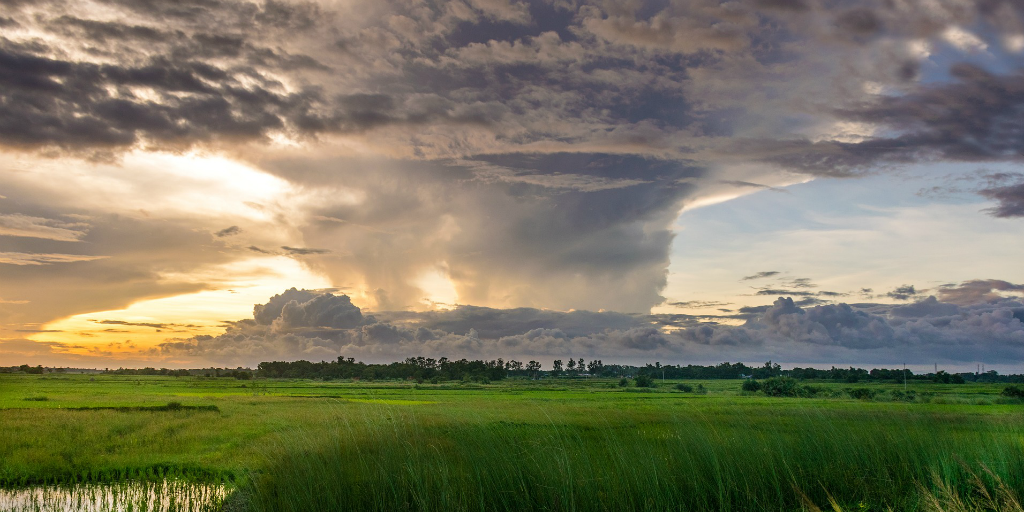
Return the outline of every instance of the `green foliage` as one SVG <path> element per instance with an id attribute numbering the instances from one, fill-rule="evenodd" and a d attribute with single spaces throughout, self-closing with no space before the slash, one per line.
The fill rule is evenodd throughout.
<path id="1" fill-rule="evenodd" d="M 772 377 L 765 380 L 761 384 L 761 389 L 766 396 L 787 397 L 793 397 L 798 395 L 798 384 L 795 379 L 788 377 Z"/>
<path id="2" fill-rule="evenodd" d="M 857 388 L 848 390 L 848 393 L 852 398 L 862 400 L 869 400 L 875 397 L 878 391 L 867 388 Z"/>
<path id="3" fill-rule="evenodd" d="M 761 390 L 761 383 L 756 380 L 752 379 L 745 379 L 741 387 L 742 391 L 751 392 L 756 392 Z"/>
<path id="4" fill-rule="evenodd" d="M 618 385 L 620 387 L 627 387 L 629 384 L 629 379 L 628 379 L 624 377 L 619 380 Z"/>
<path id="5" fill-rule="evenodd" d="M 238 481 L 241 488 L 228 503 L 252 510 L 520 510 L 577 511 L 640 510 L 743 511 L 812 510 L 808 502 L 830 509 L 830 495 L 843 510 L 981 510 L 933 506 L 932 500 L 949 496 L 979 500 L 978 478 L 994 496 L 1000 481 L 1019 497 L 1024 489 L 1024 458 L 1018 457 L 1024 422 L 1019 398 L 995 397 L 1005 386 L 994 384 L 944 385 L 923 381 L 908 386 L 863 381 L 859 386 L 874 393 L 871 403 L 852 399 L 843 382 L 795 383 L 795 399 L 740 393 L 741 380 L 687 384 L 711 392 L 705 399 L 683 400 L 674 386 L 617 390 L 618 379 L 509 379 L 487 386 L 452 383 L 414 389 L 413 381 L 343 382 L 261 378 L 244 385 L 233 379 L 155 376 L 3 375 L 0 381 L 0 487 L 33 483 L 69 483 L 175 479 L 206 482 Z M 31 396 L 48 396 L 48 401 L 25 401 Z"/>
<path id="6" fill-rule="evenodd" d="M 676 384 L 675 388 L 680 391 L 688 393 L 693 392 L 694 388 L 691 385 L 683 383 L 678 383 L 680 384 Z"/>
<path id="7" fill-rule="evenodd" d="M 1024 388 L 1014 385 L 1005 387 L 1000 394 L 1005 397 L 1014 398 L 1024 398 Z"/>
<path id="8" fill-rule="evenodd" d="M 808 510 L 807 503 L 832 504 L 835 510 L 929 510 L 935 500 L 975 499 L 979 481 L 994 496 L 1018 497 L 1024 488 L 1024 461 L 1003 451 L 1017 446 L 1014 435 L 1006 435 L 994 424 L 973 432 L 971 443 L 945 428 L 949 420 L 895 408 L 887 411 L 795 408 L 735 406 L 731 413 L 724 403 L 702 411 L 713 414 L 652 414 L 650 409 L 621 408 L 616 416 L 574 415 L 567 410 L 546 407 L 544 420 L 536 421 L 529 412 L 516 421 L 492 421 L 470 414 L 442 424 L 407 409 L 364 410 L 358 415 L 346 414 L 342 428 L 328 432 L 295 433 L 278 446 L 271 467 L 246 483 L 243 489 L 253 512 L 314 510 L 589 511 L 632 510 L 751 511 Z M 956 461 L 972 460 L 972 467 Z"/>
<path id="9" fill-rule="evenodd" d="M 708 391 L 706 387 L 702 384 L 698 383 L 694 391 L 696 394 L 705 395 L 709 392 Z"/>
<path id="10" fill-rule="evenodd" d="M 656 387 L 655 381 L 650 375 L 642 374 L 636 376 L 634 380 L 635 382 L 635 386 L 639 388 L 652 388 Z"/>

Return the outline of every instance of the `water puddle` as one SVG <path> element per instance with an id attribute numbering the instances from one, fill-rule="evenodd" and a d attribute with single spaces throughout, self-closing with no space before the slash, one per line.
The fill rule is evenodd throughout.
<path id="1" fill-rule="evenodd" d="M 0 489 L 0 512 L 62 512 L 66 511 L 89 512 L 118 512 L 139 511 L 162 512 L 185 511 L 210 512 L 219 511 L 228 491 L 224 485 L 202 484 L 180 481 L 166 480 L 154 482 L 123 482 L 108 484 L 91 484 L 60 486 L 39 486 L 17 489 Z"/>

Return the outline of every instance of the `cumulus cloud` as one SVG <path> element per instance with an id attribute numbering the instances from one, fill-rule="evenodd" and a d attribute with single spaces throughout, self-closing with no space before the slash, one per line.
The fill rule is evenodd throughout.
<path id="1" fill-rule="evenodd" d="M 686 329 L 675 334 L 686 340 L 711 347 L 722 345 L 735 346 L 734 351 L 747 357 L 757 354 L 778 360 L 833 363 L 841 361 L 881 363 L 900 360 L 915 362 L 938 360 L 951 362 L 1019 360 L 1024 354 L 1024 303 L 1005 299 L 996 303 L 965 306 L 940 302 L 933 296 L 913 304 L 876 309 L 870 312 L 848 304 L 821 305 L 808 308 L 799 307 L 791 298 L 780 298 L 742 326 L 702 325 Z"/>
<path id="2" fill-rule="evenodd" d="M 695 321 L 679 328 L 660 316 L 594 312 L 556 312 L 523 308 L 508 310 L 462 307 L 449 311 L 422 312 L 388 312 L 366 316 L 344 296 L 292 288 L 254 308 L 254 319 L 235 322 L 222 335 L 168 341 L 159 348 L 164 356 L 193 358 L 225 364 L 251 364 L 270 359 L 333 359 L 342 355 L 374 361 L 400 360 L 411 356 L 539 359 L 565 357 L 589 357 L 621 362 L 682 361 L 716 361 L 728 350 L 730 358 L 821 363 L 915 361 L 1003 361 L 1024 356 L 1024 303 L 1004 298 L 994 302 L 963 305 L 942 302 L 932 297 L 907 305 L 852 305 L 843 303 L 802 307 L 787 296 L 749 315 L 740 327 Z"/>

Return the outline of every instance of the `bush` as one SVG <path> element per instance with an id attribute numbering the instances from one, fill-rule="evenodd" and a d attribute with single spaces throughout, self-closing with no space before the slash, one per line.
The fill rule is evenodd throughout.
<path id="1" fill-rule="evenodd" d="M 695 393 L 697 394 L 704 395 L 708 393 L 708 391 L 706 387 L 702 384 L 698 384 L 695 389 Z"/>
<path id="2" fill-rule="evenodd" d="M 638 375 L 635 379 L 635 383 L 636 387 L 643 388 L 651 388 L 655 387 L 655 383 L 653 378 L 648 375 Z"/>
<path id="3" fill-rule="evenodd" d="M 797 381 L 789 377 L 771 377 L 761 383 L 761 390 L 768 396 L 786 396 L 788 397 L 797 396 L 798 390 Z"/>
<path id="4" fill-rule="evenodd" d="M 892 401 L 914 402 L 916 399 L 916 392 L 912 390 L 905 392 L 901 390 L 895 390 L 891 392 Z"/>
<path id="5" fill-rule="evenodd" d="M 1024 398 L 1024 388 L 1013 385 L 1005 387 L 1001 393 L 1002 396 L 1012 398 Z"/>
<path id="6" fill-rule="evenodd" d="M 877 392 L 868 388 L 856 388 L 848 390 L 848 393 L 852 398 L 864 400 L 868 400 L 873 399 Z"/>
<path id="7" fill-rule="evenodd" d="M 677 390 L 688 393 L 693 391 L 693 386 L 684 383 L 680 383 L 675 386 Z"/>
<path id="8" fill-rule="evenodd" d="M 629 384 L 629 380 L 626 378 L 624 377 L 620 379 L 619 384 L 618 382 L 619 387 L 627 387 Z"/>
<path id="9" fill-rule="evenodd" d="M 762 387 L 761 383 L 753 379 L 748 379 L 743 382 L 742 387 L 741 386 L 742 391 L 753 392 L 760 391 Z"/>

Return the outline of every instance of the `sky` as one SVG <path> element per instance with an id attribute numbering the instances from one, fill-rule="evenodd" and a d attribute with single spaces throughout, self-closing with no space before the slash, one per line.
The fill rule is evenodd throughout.
<path id="1" fill-rule="evenodd" d="M 789 366 L 871 366 L 1024 371 L 1024 166 L 1024 8 L 1012 1 L 910 0 L 589 1 L 561 0 L 326 0 L 313 2 L 222 0 L 0 0 L 0 365 L 35 364 L 92 368 L 250 366 L 269 360 L 330 360 L 341 356 L 382 363 L 416 356 L 550 361 L 573 356 L 622 363 L 779 362 Z"/>

